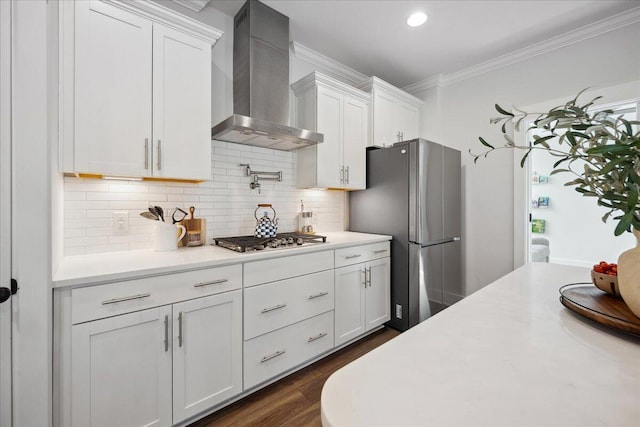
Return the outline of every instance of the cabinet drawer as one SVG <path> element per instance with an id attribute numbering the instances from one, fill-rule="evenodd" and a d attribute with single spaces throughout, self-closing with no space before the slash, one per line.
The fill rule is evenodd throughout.
<path id="1" fill-rule="evenodd" d="M 245 391 L 250 388 L 333 348 L 334 344 L 333 325 L 333 311 L 320 315 L 250 340 L 244 343 L 244 387 Z"/>
<path id="2" fill-rule="evenodd" d="M 341 267 L 371 260 L 390 256 L 390 243 L 388 241 L 383 242 L 340 249 L 335 251 L 335 268 Z"/>
<path id="3" fill-rule="evenodd" d="M 331 269 L 334 269 L 333 251 L 324 251 L 307 254 L 290 256 L 247 263 L 244 264 L 244 286 L 247 287 L 303 275 Z"/>
<path id="4" fill-rule="evenodd" d="M 244 339 L 247 340 L 330 310 L 334 309 L 334 275 L 332 270 L 321 272 L 253 287 L 244 290 Z"/>
<path id="5" fill-rule="evenodd" d="M 83 288 L 76 288 L 71 291 L 72 313 L 72 323 L 75 324 L 163 305 L 241 288 L 242 284 L 242 269 L 240 264 L 231 266 L 199 270 L 133 280 Z"/>

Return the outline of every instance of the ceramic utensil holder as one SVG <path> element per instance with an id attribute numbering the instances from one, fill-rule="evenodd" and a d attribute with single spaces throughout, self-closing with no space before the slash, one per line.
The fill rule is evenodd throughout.
<path id="1" fill-rule="evenodd" d="M 165 251 L 176 250 L 178 247 L 178 241 L 184 237 L 186 233 L 186 228 L 182 225 L 176 225 L 167 223 L 160 221 L 156 221 L 155 228 L 155 243 L 154 247 L 156 251 Z"/>

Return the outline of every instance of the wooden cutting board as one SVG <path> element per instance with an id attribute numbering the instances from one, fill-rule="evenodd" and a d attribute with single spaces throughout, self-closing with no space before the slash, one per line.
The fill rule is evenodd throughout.
<path id="1" fill-rule="evenodd" d="M 606 293 L 597 288 L 592 284 L 573 284 L 563 286 L 560 290 L 561 295 L 560 300 L 563 305 L 569 309 L 596 322 L 613 328 L 618 330 L 640 336 L 640 319 L 633 314 L 621 298 Z"/>

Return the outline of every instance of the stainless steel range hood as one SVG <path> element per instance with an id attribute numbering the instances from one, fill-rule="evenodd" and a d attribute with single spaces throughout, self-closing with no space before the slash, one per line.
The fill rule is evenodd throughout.
<path id="1" fill-rule="evenodd" d="M 212 128 L 212 139 L 229 142 L 288 151 L 314 145 L 323 141 L 323 134 L 289 126 L 289 18 L 256 0 L 248 0 L 234 17 L 233 80 L 234 114 L 230 117 Z"/>

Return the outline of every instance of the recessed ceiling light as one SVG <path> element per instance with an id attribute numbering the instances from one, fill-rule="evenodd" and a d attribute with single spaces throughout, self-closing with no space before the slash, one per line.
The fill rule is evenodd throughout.
<path id="1" fill-rule="evenodd" d="M 417 12 L 412 14 L 407 18 L 407 24 L 411 27 L 417 27 L 423 25 L 427 20 L 427 16 L 425 13 L 421 12 Z"/>

